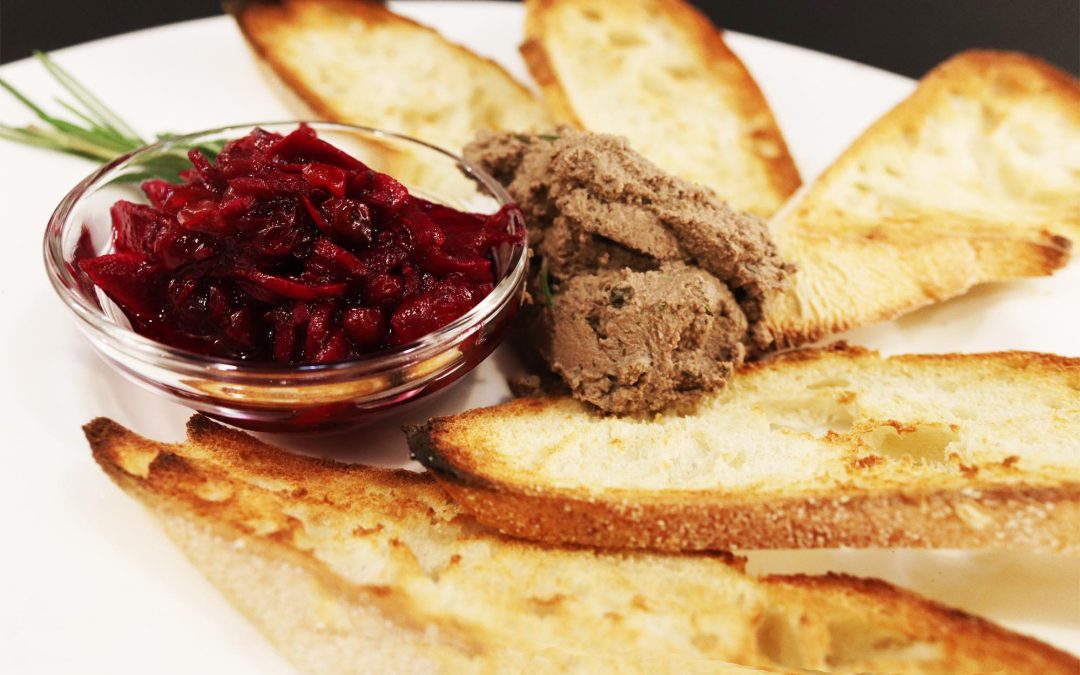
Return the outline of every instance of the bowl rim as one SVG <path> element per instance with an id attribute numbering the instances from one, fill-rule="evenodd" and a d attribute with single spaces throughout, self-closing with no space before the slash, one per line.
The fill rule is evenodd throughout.
<path id="1" fill-rule="evenodd" d="M 382 350 L 357 359 L 320 364 L 286 365 L 209 356 L 155 341 L 115 322 L 78 292 L 79 283 L 70 272 L 64 258 L 63 237 L 75 208 L 91 189 L 105 185 L 114 173 L 137 157 L 212 135 L 225 135 L 232 131 L 246 133 L 256 128 L 308 125 L 318 130 L 358 132 L 377 138 L 389 139 L 426 148 L 444 156 L 484 187 L 496 200 L 500 208 L 514 202 L 501 184 L 486 172 L 457 155 L 434 144 L 403 134 L 361 125 L 309 120 L 282 120 L 228 125 L 170 137 L 121 155 L 89 174 L 66 194 L 50 216 L 44 235 L 43 248 L 46 271 L 51 284 L 64 303 L 91 330 L 125 353 L 146 360 L 163 362 L 176 370 L 216 371 L 223 375 L 251 375 L 264 378 L 330 375 L 346 379 L 350 376 L 395 369 L 443 352 L 477 325 L 496 315 L 522 288 L 527 266 L 527 236 L 524 219 L 520 214 L 512 215 L 522 234 L 520 243 L 513 244 L 506 272 L 488 295 L 454 321 L 409 343 Z"/>

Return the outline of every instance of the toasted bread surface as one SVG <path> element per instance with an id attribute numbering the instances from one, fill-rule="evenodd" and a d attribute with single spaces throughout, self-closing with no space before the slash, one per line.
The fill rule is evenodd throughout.
<path id="1" fill-rule="evenodd" d="M 797 351 L 743 367 L 724 389 L 709 396 L 691 414 L 674 412 L 650 418 L 606 417 L 569 398 L 523 399 L 430 422 L 410 436 L 414 456 L 434 471 L 451 494 L 483 522 L 515 535 L 538 540 L 681 550 L 727 548 L 874 547 L 994 547 L 1076 552 L 1080 547 L 1080 360 L 1030 353 L 881 357 L 864 349 L 838 347 Z"/>
<path id="2" fill-rule="evenodd" d="M 689 4 L 680 0 L 621 1 L 617 0 L 527 0 L 526 5 L 526 36 L 521 51 L 551 113 L 560 121 L 589 130 L 626 136 L 634 148 L 668 172 L 710 187 L 737 208 L 769 216 L 795 191 L 801 180 L 765 98 L 745 66 L 727 46 L 719 30 Z"/>
<path id="3" fill-rule="evenodd" d="M 500 65 L 444 38 L 436 31 L 390 11 L 382 3 L 363 0 L 282 0 L 278 2 L 240 2 L 234 11 L 239 26 L 254 49 L 319 115 L 329 120 L 376 127 L 410 135 L 456 152 L 480 129 L 531 129 L 548 125 L 548 116 L 533 94 L 509 75 Z"/>
<path id="4" fill-rule="evenodd" d="M 884 321 L 922 306 L 964 293 L 979 283 L 1050 274 L 1068 262 L 1072 242 L 1080 237 L 1080 81 L 1032 57 L 1005 52 L 973 51 L 958 55 L 933 70 L 919 84 L 914 93 L 866 130 L 821 177 L 791 201 L 769 224 L 780 251 L 800 268 L 787 292 L 775 298 L 766 313 L 777 347 L 790 347 L 862 325 Z"/>
<path id="5" fill-rule="evenodd" d="M 85 427 L 96 460 L 118 485 L 145 504 L 197 566 L 303 670 L 314 672 L 501 672 L 526 667 L 541 672 L 746 672 L 729 660 L 784 673 L 796 668 L 909 673 L 1002 672 L 1075 672 L 1078 661 L 1045 645 L 884 584 L 845 576 L 753 578 L 740 571 L 741 560 L 726 554 L 665 554 L 540 546 L 503 537 L 479 527 L 425 475 L 337 464 L 284 453 L 197 416 L 189 425 L 189 441 L 171 446 L 143 439 L 105 418 Z M 873 639 L 851 642 L 850 635 L 868 635 Z"/>

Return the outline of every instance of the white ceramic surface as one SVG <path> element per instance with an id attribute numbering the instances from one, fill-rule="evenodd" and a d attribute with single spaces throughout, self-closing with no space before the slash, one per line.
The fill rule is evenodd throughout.
<path id="1" fill-rule="evenodd" d="M 0 141 L 0 211 L 5 242 L 0 251 L 0 449 L 0 672 L 219 673 L 288 673 L 291 668 L 231 606 L 192 568 L 138 505 L 113 486 L 93 463 L 79 427 L 94 416 L 107 415 L 153 438 L 179 439 L 188 411 L 137 389 L 96 360 L 45 279 L 40 253 L 43 227 L 58 200 L 93 167 L 86 162 Z M 125 35 L 56 52 L 56 59 L 142 131 L 190 131 L 253 120 L 304 117 L 305 109 L 256 62 L 230 19 L 219 17 Z M 1015 554 L 876 550 L 751 553 L 752 570 L 820 572 L 828 569 L 879 576 L 1080 653 L 1080 560 Z M 777 115 L 805 179 L 811 179 L 868 124 L 912 89 L 908 79 L 817 53 L 735 33 L 728 39 L 760 82 Z M 1054 277 L 983 288 L 965 297 L 850 336 L 853 341 L 889 352 L 1031 349 L 1080 356 L 1080 265 L 1074 264 Z M 517 51 L 522 19 L 520 6 L 500 3 L 416 2 L 395 7 L 527 77 Z M 402 465 L 408 456 L 394 420 L 362 435 L 285 442 L 297 450 L 387 465 Z M 445 412 L 496 402 L 507 395 L 502 373 L 507 357 L 497 354 L 428 411 Z M 38 65 L 24 60 L 0 67 L 0 75 L 40 101 L 59 93 Z M 28 114 L 9 98 L 0 95 L 0 121 L 29 122 Z"/>

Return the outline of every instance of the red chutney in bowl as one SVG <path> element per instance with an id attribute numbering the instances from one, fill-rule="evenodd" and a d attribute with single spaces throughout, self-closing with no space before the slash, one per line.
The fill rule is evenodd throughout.
<path id="1" fill-rule="evenodd" d="M 411 342 L 454 321 L 491 292 L 496 282 L 491 248 L 514 239 L 506 225 L 514 206 L 505 206 L 493 215 L 467 213 L 414 196 L 403 184 L 320 139 L 312 128 L 303 125 L 285 135 L 258 129 L 226 144 L 213 162 L 197 148 L 188 153 L 193 166 L 181 174 L 182 184 L 150 179 L 141 185 L 150 205 L 118 201 L 111 208 L 113 251 L 76 261 L 79 269 L 120 307 L 137 333 L 168 345 L 210 356 L 256 362 L 302 365 L 343 361 Z"/>

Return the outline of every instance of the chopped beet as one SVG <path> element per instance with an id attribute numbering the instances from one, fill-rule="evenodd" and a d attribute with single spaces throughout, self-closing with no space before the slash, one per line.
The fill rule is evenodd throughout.
<path id="1" fill-rule="evenodd" d="M 339 297 L 347 291 L 348 285 L 343 282 L 339 282 L 323 284 L 310 284 L 303 281 L 271 275 L 252 269 L 242 269 L 235 272 L 236 276 L 247 283 L 242 286 L 247 289 L 252 299 L 262 299 L 266 302 L 272 302 L 286 298 L 295 300 L 308 301 L 324 298 Z"/>
<path id="2" fill-rule="evenodd" d="M 110 210 L 114 242 L 117 250 L 138 252 L 147 255 L 152 255 L 155 241 L 166 225 L 159 218 L 157 210 L 153 207 L 121 200 L 115 203 Z"/>
<path id="3" fill-rule="evenodd" d="M 401 302 L 405 292 L 404 284 L 400 276 L 384 272 L 375 275 L 365 280 L 362 284 L 362 291 L 365 302 L 370 305 L 378 307 L 391 308 Z"/>
<path id="4" fill-rule="evenodd" d="M 91 281 L 123 308 L 130 318 L 149 320 L 159 315 L 163 310 L 162 288 L 164 278 L 159 268 L 146 256 L 134 251 L 124 251 L 80 260 L 78 265 Z"/>
<path id="5" fill-rule="evenodd" d="M 483 297 L 492 290 L 492 284 L 475 284 L 459 279 L 446 279 L 436 283 L 433 288 L 414 296 L 407 296 L 394 312 L 391 318 L 390 340 L 392 344 L 403 344 L 417 339 L 453 321 L 471 308 Z"/>
<path id="6" fill-rule="evenodd" d="M 323 187 L 332 195 L 339 198 L 344 196 L 347 183 L 348 175 L 345 170 L 331 165 L 313 162 L 303 166 L 302 175 L 312 187 Z"/>
<path id="7" fill-rule="evenodd" d="M 344 332 L 339 328 L 332 330 L 323 343 L 321 348 L 309 359 L 316 363 L 324 363 L 342 360 L 348 356 L 347 349 L 347 344 Z"/>
<path id="8" fill-rule="evenodd" d="M 113 252 L 93 258 L 89 244 L 72 266 L 120 306 L 137 332 L 167 344 L 215 356 L 288 364 L 336 362 L 414 340 L 455 320 L 491 292 L 495 282 L 491 248 L 515 240 L 507 231 L 507 209 L 493 215 L 465 213 L 413 196 L 400 181 L 371 169 L 302 125 L 285 136 L 259 129 L 226 145 L 214 161 L 196 148 L 188 153 L 192 164 L 178 185 L 155 178 L 141 186 L 150 204 L 119 201 L 112 206 Z"/>
<path id="9" fill-rule="evenodd" d="M 93 290 L 94 284 L 80 266 L 82 261 L 95 257 L 96 253 L 94 248 L 93 239 L 89 228 L 84 225 L 81 230 L 72 255 L 71 262 L 67 263 L 66 268 L 76 281 L 78 287 L 85 296 L 94 296 Z M 96 298 L 94 299 L 96 305 Z"/>
<path id="10" fill-rule="evenodd" d="M 172 228 L 164 231 L 156 239 L 150 252 L 167 271 L 173 271 L 188 264 L 212 258 L 219 254 L 220 246 L 216 237 L 195 232 L 189 232 L 179 228 Z"/>
<path id="11" fill-rule="evenodd" d="M 161 179 L 151 179 L 142 183 L 142 190 L 146 196 L 150 201 L 152 206 L 156 208 L 161 208 L 168 198 L 173 190 L 176 186 L 168 181 Z"/>
<path id="12" fill-rule="evenodd" d="M 370 171 L 363 163 L 332 145 L 318 138 L 315 131 L 306 125 L 302 125 L 284 137 L 274 134 L 277 138 L 275 142 L 265 148 L 262 158 L 267 161 L 278 160 L 279 164 L 289 164 L 300 167 L 313 162 L 324 163 L 354 172 L 366 172 Z"/>
<path id="13" fill-rule="evenodd" d="M 337 245 L 325 238 L 320 238 L 315 242 L 313 256 L 308 260 L 315 260 L 320 263 L 324 263 L 343 272 L 351 277 L 362 278 L 369 276 L 372 272 L 372 268 L 347 250 Z"/>
<path id="14" fill-rule="evenodd" d="M 310 360 L 316 360 L 317 355 L 322 351 L 323 346 L 334 323 L 333 318 L 336 303 L 333 299 L 308 306 L 308 319 L 304 350 L 305 357 Z"/>
<path id="15" fill-rule="evenodd" d="M 241 350 L 250 350 L 255 348 L 259 329 L 256 314 L 250 306 L 246 306 L 233 311 L 226 318 L 223 328 L 223 337 Z"/>
<path id="16" fill-rule="evenodd" d="M 334 197 L 323 203 L 324 223 L 329 223 L 331 233 L 360 248 L 368 247 L 372 242 L 374 234 L 371 212 L 367 205 L 355 199 L 340 197 Z"/>
<path id="17" fill-rule="evenodd" d="M 343 320 L 344 330 L 350 341 L 361 348 L 375 346 L 384 341 L 387 328 L 385 320 L 380 309 L 369 307 L 360 306 L 358 307 L 351 307 L 345 311 Z"/>

